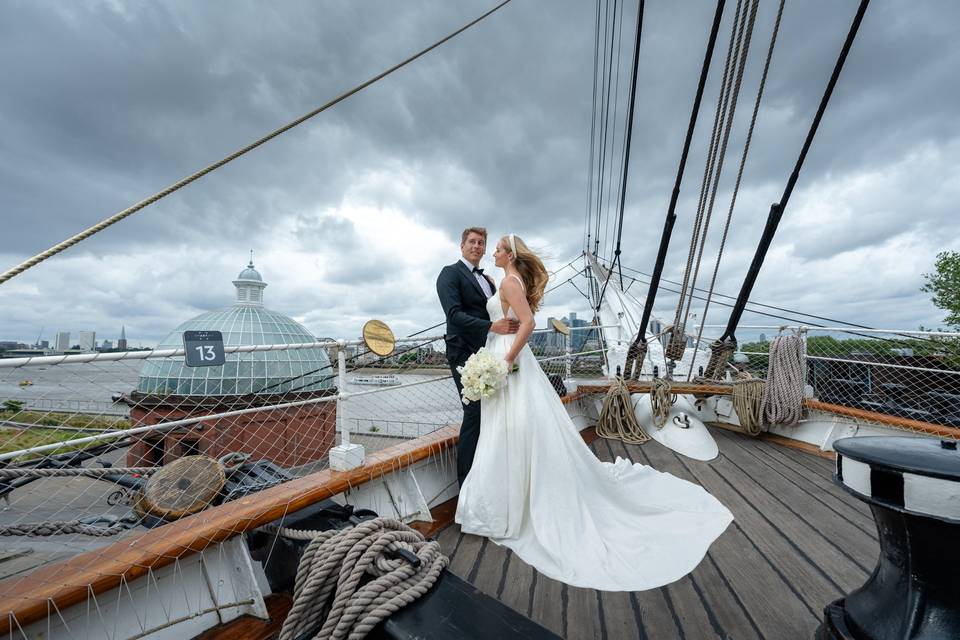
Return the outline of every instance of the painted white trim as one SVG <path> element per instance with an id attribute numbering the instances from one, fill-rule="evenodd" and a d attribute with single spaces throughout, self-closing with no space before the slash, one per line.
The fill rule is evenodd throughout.
<path id="1" fill-rule="evenodd" d="M 908 473 L 904 473 L 904 497 L 905 507 L 908 511 L 952 519 L 960 520 L 960 482 Z"/>

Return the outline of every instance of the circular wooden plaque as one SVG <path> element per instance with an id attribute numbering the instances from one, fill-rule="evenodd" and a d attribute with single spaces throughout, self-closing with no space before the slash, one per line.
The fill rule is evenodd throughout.
<path id="1" fill-rule="evenodd" d="M 553 317 L 550 321 L 554 330 L 564 335 L 570 335 L 570 328 L 563 322 Z"/>
<path id="2" fill-rule="evenodd" d="M 203 510 L 216 498 L 225 483 L 225 474 L 220 464 L 214 459 L 201 455 L 193 455 L 180 458 L 165 466 L 149 478 L 138 505 L 143 511 L 164 519 L 176 519 Z"/>
<path id="3" fill-rule="evenodd" d="M 373 353 L 379 356 L 388 356 L 394 351 L 395 345 L 395 337 L 392 331 L 388 325 L 382 321 L 378 320 L 371 320 L 364 324 L 362 333 L 365 344 Z"/>

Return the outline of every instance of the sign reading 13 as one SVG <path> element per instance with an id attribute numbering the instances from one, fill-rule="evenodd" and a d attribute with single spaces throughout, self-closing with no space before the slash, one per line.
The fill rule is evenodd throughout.
<path id="1" fill-rule="evenodd" d="M 185 353 L 185 364 L 190 367 L 219 366 L 225 364 L 225 355 L 222 336 L 220 331 L 184 331 L 183 338 Z"/>

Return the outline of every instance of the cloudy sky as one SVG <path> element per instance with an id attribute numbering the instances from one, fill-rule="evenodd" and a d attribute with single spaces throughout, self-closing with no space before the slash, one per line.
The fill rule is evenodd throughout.
<path id="1" fill-rule="evenodd" d="M 513 231 L 543 251 L 556 269 L 583 250 L 593 106 L 595 3 L 584 0 L 515 0 L 494 15 L 421 59 L 236 162 L 0 286 L 0 338 L 32 342 L 40 332 L 96 330 L 99 338 L 115 339 L 123 323 L 133 343 L 153 344 L 185 318 L 232 303 L 232 281 L 253 249 L 268 306 L 297 318 L 318 336 L 354 336 L 369 317 L 382 318 L 403 335 L 440 321 L 433 280 L 441 267 L 457 259 L 460 229 L 480 223 L 497 235 Z M 445 35 L 493 6 L 492 0 L 209 2 L 158 2 L 5 0 L 0 6 L 0 270 L 4 270 L 153 193 L 338 95 Z M 940 327 L 942 315 L 919 290 L 938 250 L 960 249 L 960 87 L 959 4 L 951 0 L 873 0 L 753 295 L 754 300 L 865 324 L 895 328 Z M 768 210 L 783 189 L 857 6 L 853 0 L 788 2 L 716 289 L 736 296 Z M 623 264 L 647 272 L 653 264 L 714 6 L 705 0 L 647 1 L 623 239 Z M 735 1 L 729 1 L 678 209 L 679 216 L 665 277 L 681 280 Z M 778 3 L 762 0 L 714 218 L 724 217 Z M 616 118 L 609 148 L 619 158 L 636 4 L 625 0 Z M 542 316 L 588 311 L 588 303 L 568 284 L 550 294 Z M 712 265 L 721 224 L 715 221 L 705 260 Z M 661 294 L 656 309 L 669 317 L 676 296 Z M 708 321 L 725 323 L 727 310 L 715 306 Z M 610 255 L 610 233 L 605 231 L 600 253 Z M 744 323 L 771 323 L 748 313 Z"/>

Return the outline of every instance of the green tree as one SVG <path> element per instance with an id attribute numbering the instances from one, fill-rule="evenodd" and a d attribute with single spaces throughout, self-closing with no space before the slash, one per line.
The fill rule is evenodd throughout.
<path id="1" fill-rule="evenodd" d="M 3 401 L 2 407 L 5 412 L 17 413 L 22 410 L 25 403 L 21 401 L 10 399 Z"/>
<path id="2" fill-rule="evenodd" d="M 938 253 L 935 263 L 935 272 L 923 274 L 927 283 L 921 290 L 933 294 L 932 301 L 939 308 L 948 312 L 945 322 L 952 327 L 960 329 L 960 252 L 949 251 Z"/>

